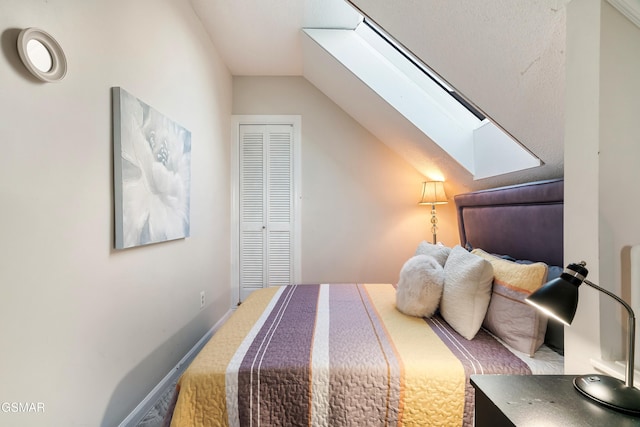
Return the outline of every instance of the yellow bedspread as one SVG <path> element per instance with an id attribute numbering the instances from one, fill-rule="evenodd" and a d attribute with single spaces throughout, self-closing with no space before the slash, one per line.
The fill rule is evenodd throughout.
<path id="1" fill-rule="evenodd" d="M 216 333 L 182 376 L 178 385 L 179 394 L 171 423 L 173 427 L 257 425 L 372 426 L 460 426 L 472 419 L 465 404 L 465 389 L 469 400 L 468 374 L 484 371 L 478 364 L 469 369 L 452 348 L 474 344 L 454 334 L 438 320 L 427 320 L 404 315 L 395 308 L 395 287 L 383 284 L 334 284 L 330 285 L 301 285 L 267 288 L 254 292 Z"/>

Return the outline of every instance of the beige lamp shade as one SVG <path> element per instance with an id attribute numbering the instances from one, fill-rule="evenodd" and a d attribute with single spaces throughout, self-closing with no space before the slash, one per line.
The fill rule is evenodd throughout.
<path id="1" fill-rule="evenodd" d="M 421 199 L 418 204 L 421 205 L 427 205 L 444 204 L 448 203 L 447 197 L 444 188 L 443 181 L 429 181 L 423 182 L 422 193 Z"/>

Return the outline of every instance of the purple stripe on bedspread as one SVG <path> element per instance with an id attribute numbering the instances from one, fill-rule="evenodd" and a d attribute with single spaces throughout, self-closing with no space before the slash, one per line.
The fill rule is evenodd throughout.
<path id="1" fill-rule="evenodd" d="M 330 412 L 329 425 L 397 425 L 400 393 L 400 381 L 399 366 L 392 346 L 388 339 L 363 286 L 359 285 L 332 285 L 330 289 L 329 300 L 331 308 L 330 337 Z"/>
<path id="2" fill-rule="evenodd" d="M 473 407 L 474 397 L 474 390 L 470 383 L 470 374 L 497 374 L 530 375 L 531 371 L 528 365 L 501 344 L 482 328 L 472 340 L 467 340 L 455 332 L 438 314 L 426 321 L 441 339 L 458 358 L 464 367 L 466 379 L 465 391 L 464 426 L 473 426 L 474 411 Z"/>
<path id="3" fill-rule="evenodd" d="M 318 312 L 321 285 L 294 285 L 285 287 L 263 325 L 250 344 L 240 365 L 238 375 L 238 415 L 240 425 L 299 425 L 314 417 L 323 425 L 363 425 L 398 425 L 401 389 L 400 366 L 391 343 L 364 286 L 353 284 L 333 284 L 322 291 L 328 290 L 328 296 Z M 310 370 L 317 322 L 329 329 L 325 337 L 321 332 L 314 343 L 319 356 L 326 349 L 329 363 L 325 368 L 321 360 L 317 360 L 318 376 Z"/>
<path id="4" fill-rule="evenodd" d="M 314 328 L 319 289 L 318 285 L 287 286 L 276 305 L 245 355 L 238 374 L 238 396 L 240 425 L 275 425 L 283 422 L 287 425 L 293 425 L 309 417 L 309 369 L 310 351 Z"/>

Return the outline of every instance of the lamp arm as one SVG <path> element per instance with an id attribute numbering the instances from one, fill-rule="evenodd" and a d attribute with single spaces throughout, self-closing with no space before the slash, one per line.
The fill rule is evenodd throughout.
<path id="1" fill-rule="evenodd" d="M 624 306 L 628 313 L 628 329 L 627 334 L 628 334 L 626 367 L 625 384 L 629 387 L 633 387 L 634 381 L 635 335 L 635 316 L 633 310 L 629 304 L 628 304 L 622 299 L 613 293 L 585 279 L 582 282 L 609 296 Z"/>

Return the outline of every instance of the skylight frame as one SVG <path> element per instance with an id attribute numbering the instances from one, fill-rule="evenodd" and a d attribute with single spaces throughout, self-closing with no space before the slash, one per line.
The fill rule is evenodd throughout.
<path id="1" fill-rule="evenodd" d="M 396 69 L 398 73 L 404 76 L 423 93 L 444 114 L 461 127 L 473 130 L 482 126 L 483 121 L 456 98 L 450 95 L 456 90 L 434 73 L 430 69 L 396 41 L 389 37 L 384 37 L 384 32 L 366 18 L 353 30 L 355 34 L 360 38 L 373 50 L 382 57 L 387 65 Z"/>
<path id="2" fill-rule="evenodd" d="M 481 122 L 487 118 L 485 114 L 477 107 L 463 96 L 454 88 L 408 49 L 368 17 L 364 16 L 361 22 L 355 30 L 357 32 L 361 25 L 365 25 L 378 35 L 379 39 L 386 43 L 423 73 L 434 82 L 472 114 Z M 373 39 L 368 38 L 369 43 L 376 46 L 380 51 L 384 51 L 383 47 Z M 406 74 L 412 74 L 410 70 L 402 69 Z M 394 62 L 391 58 L 387 58 Z"/>
<path id="3" fill-rule="evenodd" d="M 333 79 L 344 70 L 352 74 L 376 96 L 397 112 L 471 174 L 474 180 L 487 178 L 541 166 L 544 162 L 511 134 L 501 127 L 414 54 L 364 14 L 360 13 L 361 18 L 354 29 L 303 28 L 303 32 L 313 43 L 305 46 L 305 77 L 328 94 L 333 93 L 336 98 L 343 98 L 345 87 L 335 91 L 341 85 Z M 344 68 L 333 68 L 336 73 L 322 74 L 314 70 L 327 68 L 326 57 L 314 50 L 320 47 Z M 387 129 L 380 129 L 373 125 L 380 133 L 388 136 Z M 359 110 L 366 115 L 366 107 Z"/>

